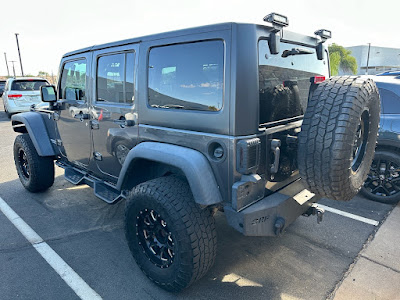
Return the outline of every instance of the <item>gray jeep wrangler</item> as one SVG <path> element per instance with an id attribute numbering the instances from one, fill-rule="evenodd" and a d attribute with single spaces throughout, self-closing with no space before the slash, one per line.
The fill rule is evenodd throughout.
<path id="1" fill-rule="evenodd" d="M 207 26 L 130 39 L 86 48 L 65 54 L 61 60 L 58 85 L 42 87 L 42 100 L 49 103 L 48 109 L 35 109 L 11 117 L 14 131 L 22 133 L 15 139 L 14 150 L 15 163 L 22 185 L 31 192 L 39 192 L 50 188 L 54 181 L 54 163 L 65 170 L 65 178 L 73 184 L 86 184 L 93 187 L 95 196 L 111 204 L 126 198 L 125 228 L 127 242 L 138 265 L 151 280 L 166 290 L 178 292 L 200 278 L 213 266 L 216 254 L 217 236 L 213 215 L 218 211 L 224 212 L 229 224 L 246 236 L 279 236 L 298 216 L 316 214 L 320 217 L 323 212 L 315 203 L 322 197 L 338 200 L 350 200 L 359 190 L 367 176 L 374 153 L 379 122 L 380 100 L 373 80 L 356 77 L 329 77 L 329 58 L 325 42 L 331 36 L 328 30 L 316 30 L 314 38 L 283 30 L 288 24 L 286 17 L 273 13 L 264 18 L 273 26 L 230 23 Z"/>

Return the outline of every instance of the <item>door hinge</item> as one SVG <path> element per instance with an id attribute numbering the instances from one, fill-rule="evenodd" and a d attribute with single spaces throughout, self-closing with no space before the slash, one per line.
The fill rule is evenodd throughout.
<path id="1" fill-rule="evenodd" d="M 102 161 L 102 154 L 98 152 L 94 152 L 93 155 L 94 153 L 94 158 L 95 160 Z"/>

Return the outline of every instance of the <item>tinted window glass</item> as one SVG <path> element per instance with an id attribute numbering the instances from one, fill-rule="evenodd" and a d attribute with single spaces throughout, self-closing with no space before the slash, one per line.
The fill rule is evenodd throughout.
<path id="1" fill-rule="evenodd" d="M 62 72 L 61 79 L 60 92 L 60 96 L 62 99 L 73 100 L 86 100 L 86 60 L 78 60 L 76 61 L 67 62 L 64 66 Z"/>
<path id="2" fill-rule="evenodd" d="M 11 86 L 11 90 L 18 91 L 36 91 L 40 90 L 40 87 L 44 85 L 48 85 L 48 82 L 44 80 L 16 80 L 18 81 L 13 81 Z"/>
<path id="3" fill-rule="evenodd" d="M 266 40 L 259 40 L 259 78 L 260 100 L 260 123 L 266 123 L 296 116 L 304 114 L 307 105 L 310 86 L 310 78 L 314 76 L 322 76 L 329 77 L 329 69 L 326 52 L 323 60 L 318 60 L 314 48 L 286 43 L 280 43 L 280 53 L 276 55 L 271 54 Z M 304 54 L 296 55 L 283 55 L 291 52 L 293 48 L 303 50 Z"/>
<path id="4" fill-rule="evenodd" d="M 223 92 L 224 80 L 223 76 L 224 64 L 224 46 L 222 41 L 208 41 L 159 47 L 151 49 L 149 56 L 149 74 L 148 101 L 150 106 L 158 108 L 165 108 L 210 111 L 218 111 L 222 108 L 223 102 Z"/>
<path id="5" fill-rule="evenodd" d="M 387 114 L 400 114 L 400 97 L 393 92 L 389 90 L 383 88 L 379 88 L 380 95 L 381 99 L 381 107 L 382 113 Z"/>
<path id="6" fill-rule="evenodd" d="M 111 55 L 103 56 L 98 59 L 97 78 L 97 101 L 103 101 L 117 103 L 132 103 L 133 101 L 134 86 L 133 82 L 134 62 L 134 53 L 120 53 Z"/>

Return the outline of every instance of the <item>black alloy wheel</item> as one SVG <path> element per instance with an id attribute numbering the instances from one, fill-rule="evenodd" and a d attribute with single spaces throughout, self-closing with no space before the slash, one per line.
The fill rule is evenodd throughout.
<path id="1" fill-rule="evenodd" d="M 27 156 L 25 152 L 22 148 L 19 149 L 18 158 L 19 166 L 22 172 L 21 172 L 24 177 L 28 180 L 30 176 L 30 169 L 29 162 L 27 158 Z"/>
<path id="2" fill-rule="evenodd" d="M 387 151 L 378 150 L 376 153 L 367 178 L 361 191 L 363 195 L 372 200 L 385 203 L 397 203 L 400 199 L 400 156 L 399 154 Z"/>
<path id="3" fill-rule="evenodd" d="M 137 222 L 136 233 L 139 239 L 139 243 L 146 254 L 153 264 L 161 268 L 168 268 L 173 263 L 174 257 L 174 240 L 171 231 L 170 231 L 166 222 L 155 210 L 149 209 L 145 209 L 140 211 L 137 217 Z"/>

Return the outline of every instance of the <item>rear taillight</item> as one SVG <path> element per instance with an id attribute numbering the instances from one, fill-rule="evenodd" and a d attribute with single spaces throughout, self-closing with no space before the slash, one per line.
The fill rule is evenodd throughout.
<path id="1" fill-rule="evenodd" d="M 315 84 L 320 83 L 324 81 L 325 81 L 326 77 L 324 76 L 314 76 L 313 78 L 312 76 L 310 81 Z"/>
<path id="2" fill-rule="evenodd" d="M 22 94 L 10 94 L 9 93 L 8 98 L 15 99 L 23 97 L 22 96 Z"/>
<path id="3" fill-rule="evenodd" d="M 237 162 L 236 160 L 237 167 L 237 171 L 242 174 L 249 174 L 256 171 L 259 165 L 261 153 L 261 142 L 259 138 L 254 138 L 252 139 L 244 140 L 240 140 L 237 144 Z"/>

